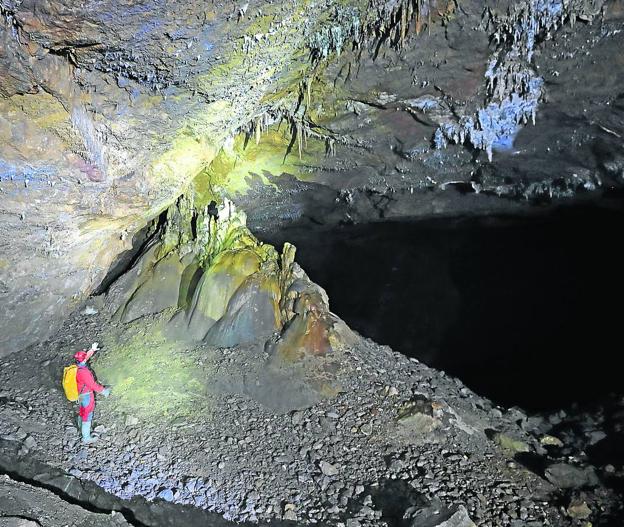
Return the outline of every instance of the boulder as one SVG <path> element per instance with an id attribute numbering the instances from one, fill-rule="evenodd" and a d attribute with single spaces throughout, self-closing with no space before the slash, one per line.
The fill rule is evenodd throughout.
<path id="1" fill-rule="evenodd" d="M 226 312 L 230 301 L 237 290 L 246 279 L 260 268 L 261 259 L 255 252 L 249 249 L 227 250 L 217 256 L 215 260 L 205 272 L 200 279 L 186 314 L 186 322 L 188 330 L 188 337 L 197 340 L 205 338 L 208 331 Z"/>
<path id="2" fill-rule="evenodd" d="M 494 442 L 499 445 L 502 449 L 511 454 L 530 452 L 529 446 L 526 442 L 519 440 L 513 438 L 505 434 L 501 433 L 496 433 L 493 437 Z"/>
<path id="3" fill-rule="evenodd" d="M 275 271 L 271 272 L 270 267 L 269 269 L 255 273 L 248 277 L 233 294 L 222 317 L 209 329 L 203 341 L 215 346 L 224 347 L 229 347 L 241 344 L 248 344 L 267 337 L 280 329 L 280 315 L 279 306 L 280 290 Z"/>
<path id="4" fill-rule="evenodd" d="M 476 527 L 476 524 L 471 520 L 465 507 L 461 505 L 460 506 L 448 508 L 442 505 L 433 505 L 425 509 L 418 511 L 413 517 L 410 523 L 410 527 Z"/>
<path id="5" fill-rule="evenodd" d="M 298 361 L 306 357 L 323 357 L 330 353 L 355 342 L 357 338 L 353 332 L 339 318 L 329 311 L 327 296 L 324 290 L 312 282 L 305 275 L 294 280 L 282 298 L 282 315 L 285 319 L 283 331 L 276 342 L 269 343 L 268 350 L 276 360 L 291 363 Z"/>
<path id="6" fill-rule="evenodd" d="M 588 519 L 592 512 L 585 501 L 579 500 L 572 500 L 570 504 L 566 510 L 567 514 L 572 518 L 582 520 Z"/>
<path id="7" fill-rule="evenodd" d="M 146 315 L 158 313 L 168 308 L 178 306 L 181 280 L 186 266 L 181 262 L 177 253 L 173 252 L 157 262 L 149 271 L 143 282 L 140 284 L 124 307 L 120 317 L 123 322 L 129 322 Z"/>
<path id="8" fill-rule="evenodd" d="M 545 472 L 546 479 L 556 486 L 563 489 L 581 488 L 588 486 L 595 486 L 600 483 L 594 469 L 591 467 L 582 468 L 564 463 L 557 463 L 548 467 Z"/>

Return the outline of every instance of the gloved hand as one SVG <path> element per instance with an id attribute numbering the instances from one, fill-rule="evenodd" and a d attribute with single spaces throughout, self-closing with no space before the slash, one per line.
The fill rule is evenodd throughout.
<path id="1" fill-rule="evenodd" d="M 99 346 L 98 342 L 94 342 L 91 346 L 91 350 L 96 351 L 100 348 L 97 347 Z"/>
<path id="2" fill-rule="evenodd" d="M 106 387 L 101 393 L 104 397 L 108 397 L 110 395 L 111 391 L 112 390 L 108 387 Z"/>

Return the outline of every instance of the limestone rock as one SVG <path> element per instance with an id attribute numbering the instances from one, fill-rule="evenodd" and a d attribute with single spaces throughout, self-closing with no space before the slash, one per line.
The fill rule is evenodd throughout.
<path id="1" fill-rule="evenodd" d="M 259 269 L 261 262 L 259 255 L 248 249 L 226 251 L 221 253 L 204 273 L 200 279 L 187 312 L 187 322 L 190 335 L 198 339 L 204 338 L 213 324 L 225 314 L 230 300 L 236 291 L 247 278 Z"/>
<path id="2" fill-rule="evenodd" d="M 179 301 L 180 285 L 185 268 L 176 253 L 172 253 L 158 261 L 151 269 L 142 273 L 142 281 L 124 307 L 120 315 L 123 322 L 129 322 L 145 315 L 158 313 L 169 307 L 176 307 Z"/>
<path id="3" fill-rule="evenodd" d="M 256 226 L 267 227 L 307 218 L 324 225 L 488 207 L 503 195 L 517 200 L 563 197 L 622 185 L 622 109 L 617 102 L 622 79 L 616 64 L 621 43 L 614 2 L 487 2 L 466 0 L 458 10 L 453 2 L 391 2 L 376 0 L 368 9 L 363 2 L 289 3 L 262 0 L 245 7 L 226 2 L 207 7 L 201 3 L 147 1 L 139 5 L 100 0 L 3 1 L 0 22 L 0 290 L 0 355 L 45 338 L 86 296 L 97 289 L 120 254 L 134 250 L 132 236 L 155 219 L 182 194 L 195 192 L 205 198 L 234 197 L 254 214 Z M 545 133 L 520 128 L 535 112 L 538 96 L 547 88 L 553 111 L 567 117 L 542 121 Z M 492 163 L 478 163 L 460 146 L 445 152 L 430 149 L 435 124 L 441 124 L 440 142 L 470 143 L 492 155 Z M 364 51 L 376 40 L 385 47 L 400 47 L 405 68 L 383 53 L 374 61 Z M 595 20 L 603 7 L 603 23 L 575 27 L 565 40 L 549 38 L 563 24 Z M 346 75 L 343 90 L 323 90 L 357 59 L 359 76 Z M 275 138 L 279 121 L 296 133 L 262 146 L 263 134 Z M 509 151 L 524 132 L 530 137 L 513 156 L 497 156 L 497 150 Z M 246 159 L 233 145 L 248 144 L 253 135 L 258 143 Z M 559 149 L 559 137 L 577 135 L 587 138 Z M 580 48 L 595 56 L 583 67 L 575 56 Z M 295 142 L 304 159 L 291 162 L 293 154 L 284 155 Z M 459 201 L 452 188 L 465 188 L 474 195 Z M 292 320 L 289 302 L 280 305 L 283 320 Z M 480 26 L 485 11 L 487 31 L 465 30 Z M 587 114 L 587 134 L 576 129 Z M 494 199 L 481 201 L 476 193 L 486 193 Z"/>
<path id="4" fill-rule="evenodd" d="M 309 356 L 316 357 L 324 356 L 343 347 L 356 340 L 355 335 L 341 320 L 330 312 L 326 293 L 322 288 L 311 282 L 304 274 L 292 282 L 282 298 L 282 315 L 290 317 L 283 321 L 284 328 L 278 340 L 270 345 L 270 352 L 276 359 L 288 362 L 293 362 Z"/>
<path id="5" fill-rule="evenodd" d="M 230 17 L 228 6 L 206 11 L 205 6 L 177 0 L 166 8 L 152 0 L 138 7 L 112 1 L 76 3 L 68 0 L 45 0 L 41 2 L 3 2 L 0 31 L 0 179 L 2 205 L 0 215 L 0 243 L 4 248 L 0 265 L 0 317 L 7 323 L 0 334 L 0 355 L 42 339 L 87 295 L 97 288 L 119 255 L 130 248 L 133 235 L 156 217 L 188 189 L 188 184 L 213 160 L 226 139 L 238 133 L 257 114 L 261 99 L 274 88 L 279 76 L 266 75 L 267 71 L 280 72 L 298 61 L 304 69 L 311 67 L 304 55 L 305 33 L 293 30 L 286 4 L 263 1 L 255 6 L 265 17 L 283 21 L 271 30 L 275 39 L 247 49 L 243 61 L 239 43 L 257 21 L 252 16 Z M 320 14 L 305 5 L 300 13 L 313 29 Z M 285 98 L 298 91 L 298 81 L 282 83 Z"/>

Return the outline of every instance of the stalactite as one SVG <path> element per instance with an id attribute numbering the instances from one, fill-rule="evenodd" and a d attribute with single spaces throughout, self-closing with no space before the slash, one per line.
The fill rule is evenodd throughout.
<path id="1" fill-rule="evenodd" d="M 513 6 L 505 17 L 497 18 L 489 9 L 485 11 L 485 25 L 493 27 L 492 39 L 499 46 L 489 63 L 485 74 L 487 95 L 485 106 L 478 111 L 476 119 L 464 116 L 456 122 L 442 124 L 434 134 L 434 143 L 437 148 L 444 148 L 449 143 L 462 144 L 466 139 L 476 148 L 484 150 L 491 162 L 493 149 L 497 142 L 512 140 L 521 124 L 527 124 L 529 117 L 534 124 L 538 105 L 543 95 L 543 79 L 536 73 L 531 64 L 536 41 L 542 35 L 561 26 L 567 20 L 573 21 L 576 16 L 585 13 L 588 3 L 595 7 L 595 3 L 584 0 L 530 0 Z"/>

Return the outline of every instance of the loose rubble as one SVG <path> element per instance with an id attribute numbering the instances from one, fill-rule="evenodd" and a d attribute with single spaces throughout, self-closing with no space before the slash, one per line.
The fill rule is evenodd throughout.
<path id="1" fill-rule="evenodd" d="M 409 518 L 409 525 L 482 526 L 571 525 L 588 517 L 595 525 L 605 525 L 622 511 L 611 484 L 606 484 L 602 473 L 621 483 L 623 475 L 621 463 L 603 468 L 599 479 L 595 470 L 567 441 L 566 436 L 552 429 L 558 418 L 528 416 L 517 408 L 501 409 L 465 388 L 459 381 L 364 338 L 332 358 L 340 391 L 311 405 L 278 412 L 256 401 L 250 391 L 234 380 L 241 375 L 254 376 L 264 361 L 263 350 L 254 345 L 231 348 L 191 347 L 186 351 L 194 362 L 195 373 L 206 380 L 205 392 L 196 400 L 192 412 L 166 416 L 123 414 L 114 396 L 98 401 L 95 418 L 99 440 L 94 446 L 83 447 L 73 421 L 73 410 L 60 391 L 57 375 L 79 341 L 106 341 L 106 335 L 149 332 L 159 322 L 156 315 L 125 326 L 108 320 L 102 315 L 77 314 L 54 339 L 29 349 L 29 361 L 40 367 L 25 372 L 21 357 L 8 356 L 1 361 L 0 426 L 4 440 L 23 445 L 19 456 L 32 456 L 81 479 L 92 481 L 124 500 L 139 495 L 148 499 L 192 505 L 222 514 L 226 519 L 260 521 L 279 518 L 305 523 L 358 526 L 398 525 L 399 518 Z M 447 510 L 432 524 L 433 510 Z M 556 504 L 569 497 L 563 510 Z M 561 446 L 548 436 L 561 437 Z M 623 413 L 624 400 L 616 403 Z"/>

